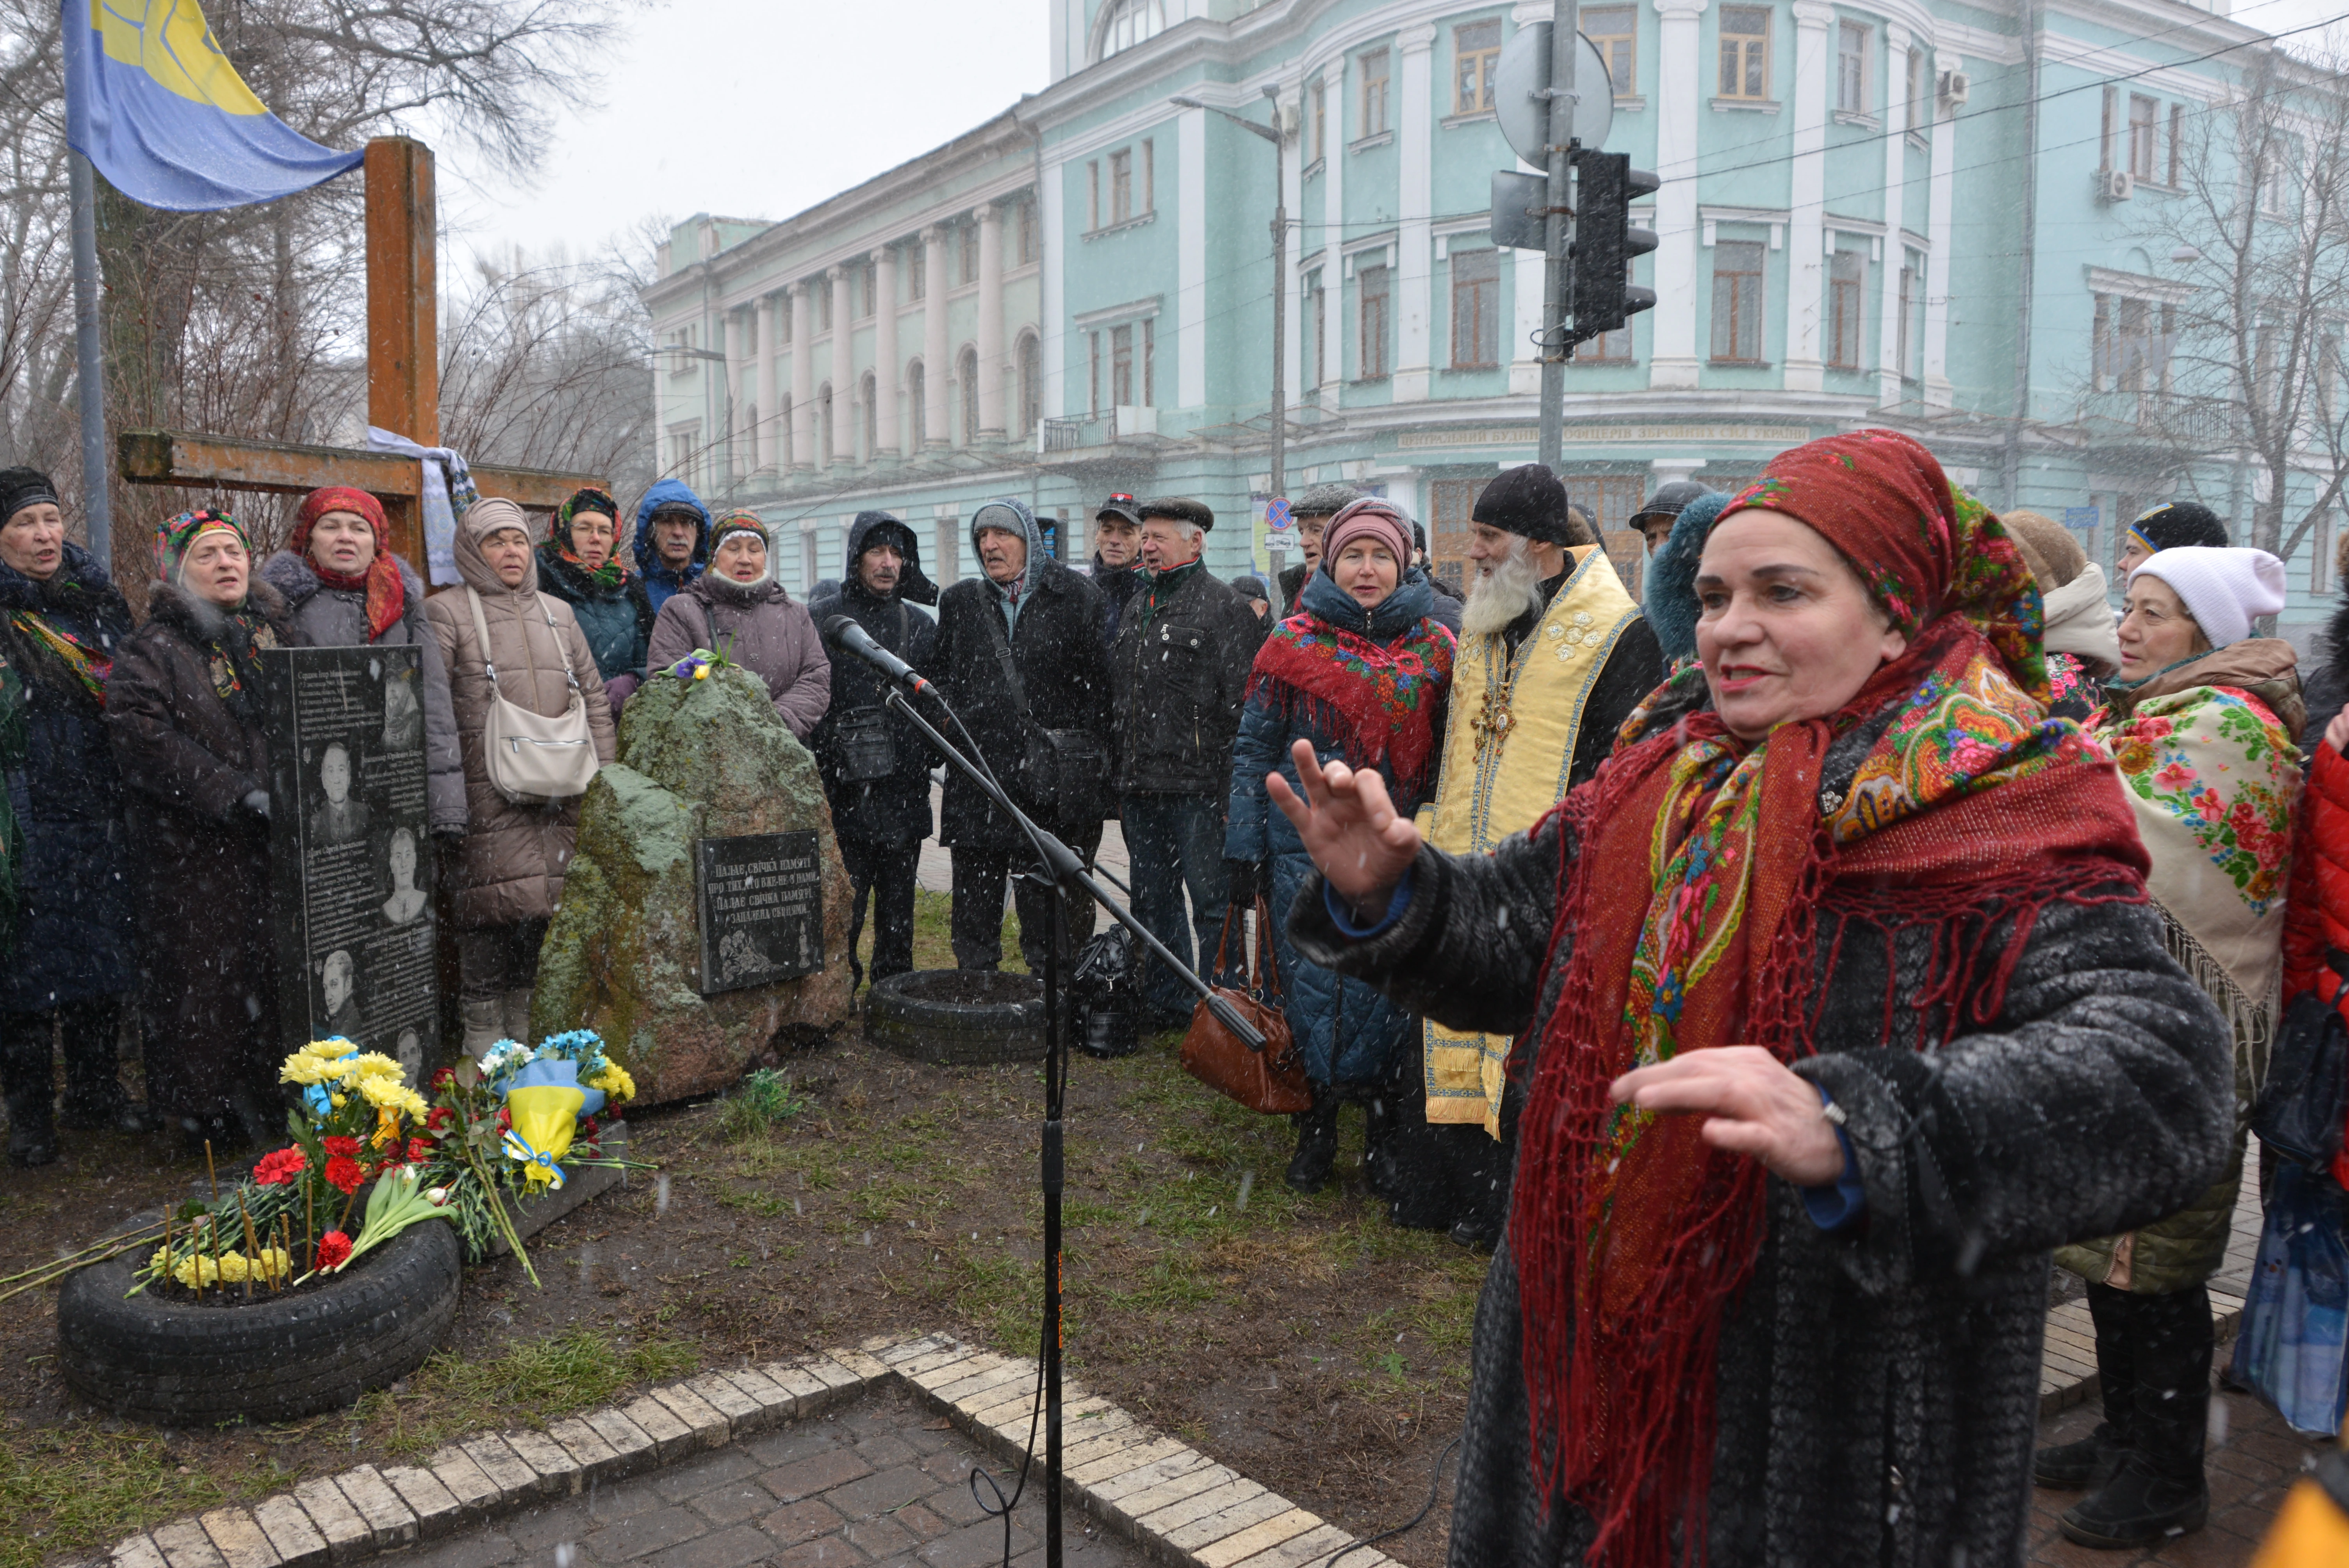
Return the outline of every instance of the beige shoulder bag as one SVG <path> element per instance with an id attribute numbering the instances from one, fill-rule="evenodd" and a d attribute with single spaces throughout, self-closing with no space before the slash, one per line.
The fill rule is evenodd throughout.
<path id="1" fill-rule="evenodd" d="M 466 589 L 492 696 L 484 721 L 484 748 L 491 782 L 507 800 L 522 805 L 544 805 L 583 795 L 600 767 L 582 691 L 558 627 L 541 593 L 535 596 L 563 659 L 570 696 L 564 714 L 551 718 L 504 699 L 490 651 L 491 644 L 479 594 L 470 584 Z"/>

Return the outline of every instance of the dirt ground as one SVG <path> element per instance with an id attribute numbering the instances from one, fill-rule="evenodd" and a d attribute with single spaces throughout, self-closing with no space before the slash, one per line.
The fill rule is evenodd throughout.
<path id="1" fill-rule="evenodd" d="M 765 1128 L 723 1100 L 635 1115 L 630 1155 L 659 1166 L 549 1228 L 530 1244 L 542 1289 L 511 1258 L 468 1272 L 451 1339 L 426 1368 L 351 1409 L 289 1426 L 165 1432 L 107 1418 L 70 1397 L 57 1369 L 54 1290 L 0 1303 L 0 1568 L 31 1568 L 189 1510 L 268 1494 L 315 1473 L 421 1453 L 461 1431 L 547 1418 L 689 1369 L 856 1342 L 874 1333 L 952 1330 L 1005 1353 L 1037 1354 L 1041 1204 L 1036 1186 L 1041 1080 L 1035 1067 L 953 1069 L 914 1065 L 866 1046 L 855 1028 L 785 1063 L 795 1106 Z M 1485 1262 L 1438 1235 L 1394 1230 L 1361 1184 L 1359 1119 L 1346 1116 L 1338 1183 L 1301 1200 L 1280 1181 L 1294 1140 L 1285 1119 L 1259 1119 L 1212 1095 L 1179 1071 L 1170 1035 L 1123 1061 L 1078 1060 L 1070 1089 L 1067 1209 L 1068 1375 L 1349 1530 L 1366 1534 L 1408 1519 L 1428 1498 L 1433 1463 L 1461 1425 L 1471 1319 Z M 68 1135 L 63 1160 L 39 1171 L 0 1171 L 0 1274 L 26 1268 L 202 1180 L 201 1165 L 163 1166 L 136 1140 Z M 1440 1562 L 1449 1520 L 1444 1505 L 1386 1549 L 1413 1564 Z M 942 920 L 925 896 L 923 949 L 937 945 Z"/>

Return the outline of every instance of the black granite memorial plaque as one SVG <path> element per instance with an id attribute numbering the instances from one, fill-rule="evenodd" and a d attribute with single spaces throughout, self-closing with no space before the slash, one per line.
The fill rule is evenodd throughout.
<path id="1" fill-rule="evenodd" d="M 804 975 L 823 968 L 822 875 L 818 833 L 803 831 L 698 840 L 696 872 L 701 941 L 701 994 L 707 995 Z"/>
<path id="2" fill-rule="evenodd" d="M 398 1059 L 417 1088 L 439 1045 L 438 980 L 419 650 L 411 646 L 275 649 L 265 654 L 272 769 L 272 859 L 280 966 L 280 1008 L 287 1048 L 337 1035 Z"/>

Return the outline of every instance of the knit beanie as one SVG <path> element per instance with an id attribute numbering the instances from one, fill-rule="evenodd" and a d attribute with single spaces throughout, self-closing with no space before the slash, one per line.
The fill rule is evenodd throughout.
<path id="1" fill-rule="evenodd" d="M 2149 552 L 2181 547 L 2228 547 L 2230 542 L 2225 524 L 2207 507 L 2193 501 L 2162 502 L 2139 514 L 2128 529 L 2129 537 Z"/>
<path id="2" fill-rule="evenodd" d="M 1352 503 L 1332 519 L 1323 539 L 1322 566 L 1334 576 L 1335 564 L 1350 540 L 1369 536 L 1386 545 L 1401 571 L 1408 569 L 1413 559 L 1409 525 L 1396 508 L 1382 500 L 1364 499 Z"/>
<path id="3" fill-rule="evenodd" d="M 2086 553 L 2070 529 L 2042 514 L 2026 510 L 2000 513 L 2002 523 L 2030 567 L 2043 594 L 2071 581 L 2088 566 Z"/>
<path id="4" fill-rule="evenodd" d="M 1696 655 L 1695 630 L 1701 613 L 1693 585 L 1706 538 L 1731 498 L 1726 493 L 1709 491 L 1683 505 L 1665 542 L 1650 556 L 1644 579 L 1644 611 L 1650 628 L 1655 634 L 1667 665 Z"/>
<path id="5" fill-rule="evenodd" d="M 1569 514 L 1567 491 L 1553 472 L 1545 465 L 1531 463 L 1506 470 L 1485 488 L 1472 509 L 1473 521 L 1538 542 L 1564 546 L 1582 542 Z"/>
<path id="6" fill-rule="evenodd" d="M 0 469 L 0 524 L 4 524 L 17 512 L 36 503 L 59 503 L 56 487 L 47 474 L 29 467 L 17 466 Z"/>
<path id="7" fill-rule="evenodd" d="M 721 543 L 730 534 L 747 531 L 755 534 L 764 545 L 769 540 L 767 526 L 755 512 L 746 510 L 735 510 L 728 512 L 715 521 L 709 535 L 709 550 L 710 557 L 714 560 Z"/>
<path id="8" fill-rule="evenodd" d="M 1295 517 L 1328 517 L 1335 515 L 1363 497 L 1363 493 L 1357 486 L 1341 481 L 1332 481 L 1312 486 L 1297 496 L 1291 503 L 1291 514 Z"/>
<path id="9" fill-rule="evenodd" d="M 2254 617 L 2279 613 L 2286 603 L 2285 568 L 2278 558 L 2265 551 L 2240 547 L 2185 546 L 2163 549 L 2131 572 L 2131 584 L 2140 577 L 2154 576 L 2175 589 L 2212 648 L 2221 648 L 2250 636 Z"/>
<path id="10" fill-rule="evenodd" d="M 232 535 L 251 554 L 251 542 L 242 525 L 229 513 L 210 509 L 202 509 L 174 517 L 158 525 L 156 546 L 156 573 L 158 579 L 177 586 L 187 553 L 201 536 L 211 531 L 224 531 Z"/>

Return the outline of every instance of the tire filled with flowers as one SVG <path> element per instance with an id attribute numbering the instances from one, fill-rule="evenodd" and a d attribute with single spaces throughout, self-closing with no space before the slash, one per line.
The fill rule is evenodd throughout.
<path id="1" fill-rule="evenodd" d="M 260 1159 L 249 1177 L 171 1212 L 128 1249 L 67 1274 L 58 1302 L 60 1363 L 69 1387 L 102 1409 L 163 1426 L 289 1420 L 343 1407 L 422 1365 L 454 1318 L 463 1267 L 502 1240 L 530 1269 L 507 1207 L 512 1201 L 563 1183 L 565 1166 L 602 1162 L 593 1111 L 633 1095 L 633 1085 L 594 1035 L 576 1031 L 532 1048 L 503 1041 L 489 1061 L 436 1074 L 430 1101 L 407 1084 L 398 1062 L 339 1038 L 312 1042 L 287 1058 L 280 1077 L 301 1094 L 287 1120 L 294 1142 Z"/>

